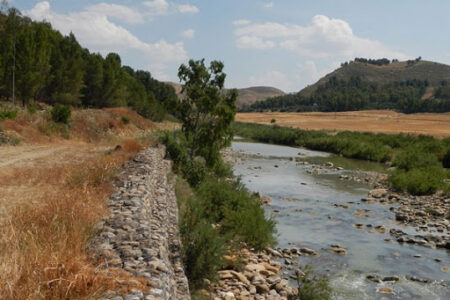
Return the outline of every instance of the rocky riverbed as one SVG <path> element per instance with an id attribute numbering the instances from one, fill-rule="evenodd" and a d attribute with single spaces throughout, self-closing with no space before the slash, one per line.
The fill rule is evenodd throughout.
<path id="1" fill-rule="evenodd" d="M 376 164 L 344 159 L 324 153 L 289 147 L 244 142 L 233 144 L 234 151 L 227 150 L 225 155 L 234 165 L 234 171 L 248 188 L 258 194 L 268 214 L 276 219 L 279 233 L 278 241 L 280 246 L 286 248 L 308 248 L 318 255 L 300 255 L 296 258 L 279 260 L 282 270 L 293 276 L 299 265 L 312 264 L 318 272 L 328 274 L 335 289 L 340 292 L 334 299 L 359 299 L 376 298 L 383 294 L 389 299 L 415 298 L 432 299 L 450 298 L 448 256 L 448 199 L 442 195 L 415 197 L 390 190 L 385 172 L 389 167 Z M 357 168 L 344 168 L 350 165 Z"/>
<path id="2" fill-rule="evenodd" d="M 201 291 L 203 295 L 215 300 L 224 299 L 238 299 L 245 300 L 256 299 L 261 300 L 265 299 L 280 300 L 295 296 L 298 292 L 297 288 L 289 286 L 289 277 L 286 266 L 277 261 L 286 255 L 281 252 L 270 248 L 257 252 L 252 249 L 244 248 L 234 254 L 224 257 L 227 265 L 227 268 L 218 272 L 219 281 L 215 283 L 206 282 L 209 287 L 209 291 L 205 289 Z M 289 253 L 289 257 L 296 256 L 297 258 L 300 253 L 295 250 L 286 249 Z"/>

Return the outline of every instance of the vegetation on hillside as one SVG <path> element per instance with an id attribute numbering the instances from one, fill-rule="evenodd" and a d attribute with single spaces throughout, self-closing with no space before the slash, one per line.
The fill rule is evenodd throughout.
<path id="1" fill-rule="evenodd" d="M 447 159 L 450 149 L 450 138 L 440 140 L 429 136 L 416 136 L 401 134 L 396 135 L 352 132 L 347 131 L 334 134 L 324 131 L 312 131 L 275 126 L 240 123 L 235 123 L 234 128 L 235 134 L 262 142 L 295 146 L 300 146 L 315 150 L 325 151 L 341 155 L 345 157 L 380 162 L 388 162 L 397 168 L 390 175 L 390 181 L 393 187 L 399 190 L 406 190 L 414 195 L 432 194 L 439 190 L 450 191 L 450 184 L 444 181 L 450 174 L 447 169 Z"/>
<path id="2" fill-rule="evenodd" d="M 47 103 L 52 105 L 57 103 L 71 106 L 96 108 L 125 106 L 130 107 L 143 116 L 155 120 L 163 119 L 167 111 L 172 112 L 177 99 L 174 89 L 170 86 L 154 79 L 148 71 L 136 71 L 129 67 L 122 66 L 120 56 L 112 52 L 105 57 L 82 48 L 77 41 L 74 35 L 64 36 L 59 32 L 52 29 L 51 24 L 44 22 L 35 22 L 26 17 L 22 16 L 18 10 L 13 8 L 0 13 L 0 99 L 11 101 L 18 98 L 24 107 L 37 101 Z"/>
<path id="3" fill-rule="evenodd" d="M 420 58 L 403 63 L 397 61 L 391 62 L 387 59 L 373 60 L 358 58 L 354 62 L 344 63 L 341 68 L 323 78 L 316 84 L 297 93 L 271 98 L 253 104 L 242 109 L 242 111 L 319 111 L 328 112 L 379 109 L 391 109 L 406 113 L 425 112 L 450 112 L 450 89 L 449 85 L 450 67 L 421 61 Z M 440 81 L 435 77 L 440 74 Z"/>
<path id="4" fill-rule="evenodd" d="M 246 112 L 253 111 L 294 111 L 298 112 L 313 111 L 329 112 L 380 109 L 391 109 L 406 113 L 429 112 L 450 112 L 450 97 L 448 84 L 445 80 L 437 88 L 435 99 L 422 100 L 429 84 L 427 81 L 411 80 L 403 82 L 397 82 L 385 85 L 380 85 L 364 81 L 359 77 L 354 77 L 347 80 L 332 77 L 324 84 L 318 87 L 316 91 L 309 97 L 304 97 L 300 93 L 271 98 L 265 101 L 257 102 L 250 106 L 241 110 Z"/>
<path id="5" fill-rule="evenodd" d="M 222 265 L 223 255 L 241 243 L 245 243 L 251 247 L 260 249 L 273 243 L 274 221 L 266 219 L 258 198 L 247 191 L 240 182 L 232 178 L 231 168 L 222 161 L 220 150 L 231 142 L 232 136 L 231 126 L 236 112 L 236 91 L 232 90 L 225 94 L 221 92 L 226 76 L 221 62 L 213 61 L 208 69 L 202 61 L 191 61 L 188 66 L 182 65 L 179 70 L 179 77 L 184 83 L 184 92 L 187 98 L 183 101 L 180 119 L 184 122 L 181 131 L 167 133 L 160 138 L 166 146 L 168 155 L 175 163 L 175 171 L 185 179 L 188 183 L 178 180 L 177 193 L 180 215 L 180 229 L 183 245 L 185 269 L 192 287 L 197 289 L 202 283 L 204 278 L 215 279 L 218 270 Z"/>

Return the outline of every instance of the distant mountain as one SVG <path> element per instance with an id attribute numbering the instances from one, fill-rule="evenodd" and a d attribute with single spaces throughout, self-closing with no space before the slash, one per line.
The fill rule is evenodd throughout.
<path id="1" fill-rule="evenodd" d="M 285 93 L 277 88 L 272 87 L 260 86 L 252 87 L 240 89 L 236 89 L 238 90 L 237 106 L 240 108 L 250 105 L 258 101 L 262 101 L 269 98 L 279 96 L 285 95 Z M 165 82 L 168 84 L 172 85 L 179 96 L 181 94 L 182 86 L 181 84 L 172 82 Z"/>
<path id="2" fill-rule="evenodd" d="M 299 92 L 270 98 L 242 108 L 242 111 L 334 111 L 377 109 L 391 109 L 409 113 L 416 112 L 445 112 L 450 111 L 450 66 L 444 64 L 417 59 L 401 62 L 384 59 L 376 60 L 360 59 L 349 62 L 343 63 L 341 67 L 322 78 L 314 84 L 303 89 Z"/>
<path id="3" fill-rule="evenodd" d="M 273 97 L 285 95 L 285 92 L 273 87 L 259 86 L 257 87 L 253 87 L 238 89 L 238 93 L 237 106 L 242 107 L 246 105 L 250 105 L 258 101 L 266 100 L 267 99 Z"/>

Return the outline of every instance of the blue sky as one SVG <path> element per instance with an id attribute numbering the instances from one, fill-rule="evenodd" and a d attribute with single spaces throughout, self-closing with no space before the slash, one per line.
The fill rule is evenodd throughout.
<path id="1" fill-rule="evenodd" d="M 288 92 L 297 91 L 338 67 L 340 63 L 357 57 L 376 58 L 383 57 L 405 59 L 421 56 L 425 59 L 450 64 L 450 17 L 450 1 L 446 0 L 276 0 L 151 0 L 144 1 L 130 0 L 75 1 L 63 0 L 9 0 L 11 4 L 35 20 L 49 20 L 56 29 L 66 34 L 73 31 L 82 45 L 90 50 L 104 54 L 115 51 L 121 55 L 123 64 L 150 71 L 159 80 L 178 81 L 176 76 L 179 65 L 190 58 L 211 60 L 216 59 L 224 61 L 228 87 L 245 87 L 259 85 L 274 86 Z"/>

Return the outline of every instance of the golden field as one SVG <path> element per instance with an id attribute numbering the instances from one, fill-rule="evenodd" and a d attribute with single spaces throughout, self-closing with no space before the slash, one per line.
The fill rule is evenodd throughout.
<path id="1" fill-rule="evenodd" d="M 440 114 L 429 113 L 411 114 L 404 114 L 386 110 L 374 110 L 372 111 L 358 111 L 330 113 L 319 112 L 305 113 L 276 112 L 266 113 L 238 113 L 236 117 L 236 121 L 241 122 L 268 124 L 274 119 L 276 124 L 280 126 L 292 127 L 311 130 L 346 131 L 350 131 L 369 132 L 394 134 L 399 133 L 420 134 L 431 135 L 437 137 L 450 137 L 450 113 Z"/>

